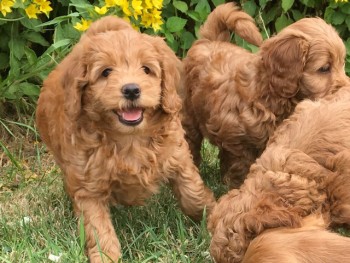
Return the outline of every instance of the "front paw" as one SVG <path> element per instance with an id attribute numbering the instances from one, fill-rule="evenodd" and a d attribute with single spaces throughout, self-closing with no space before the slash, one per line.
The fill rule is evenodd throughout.
<path id="1" fill-rule="evenodd" d="M 89 262 L 92 263 L 116 263 L 120 262 L 121 256 L 121 255 L 120 251 L 107 252 L 97 251 L 90 251 L 88 252 Z"/>

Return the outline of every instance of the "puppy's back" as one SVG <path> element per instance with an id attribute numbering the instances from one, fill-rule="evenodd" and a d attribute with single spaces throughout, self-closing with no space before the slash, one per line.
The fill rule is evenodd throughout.
<path id="1" fill-rule="evenodd" d="M 323 227 L 315 225 L 309 225 L 301 228 L 291 229 L 283 228 L 270 230 L 262 234 L 253 240 L 250 244 L 244 258 L 243 263 L 327 263 L 341 263 L 350 262 L 350 238 L 338 235 L 338 234 L 327 231 Z"/>

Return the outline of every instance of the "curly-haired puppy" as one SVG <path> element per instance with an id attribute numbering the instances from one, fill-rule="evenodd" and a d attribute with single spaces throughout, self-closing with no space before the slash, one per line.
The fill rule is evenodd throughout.
<path id="1" fill-rule="evenodd" d="M 303 226 L 303 220 L 312 214 L 324 217 L 326 221 L 324 231 L 328 225 L 350 225 L 350 86 L 339 89 L 336 93 L 318 101 L 305 100 L 297 105 L 294 113 L 277 128 L 264 152 L 251 167 L 247 178 L 239 189 L 233 189 L 221 198 L 208 219 L 208 228 L 212 234 L 210 252 L 217 262 L 241 262 L 245 252 L 251 240 L 261 234 L 264 230 L 281 227 L 297 228 Z M 323 253 L 331 253 L 336 259 L 341 256 L 331 252 L 332 246 Z M 311 261 L 295 261 L 299 262 L 313 262 Z"/>
<path id="2" fill-rule="evenodd" d="M 350 238 L 341 236 L 324 229 L 328 226 L 324 219 L 316 215 L 312 215 L 303 220 L 301 228 L 287 228 L 285 227 L 267 230 L 252 241 L 249 246 L 242 262 L 245 263 L 340 263 L 349 262 L 350 256 Z"/>
<path id="3" fill-rule="evenodd" d="M 251 17 L 241 11 L 231 2 L 217 7 L 208 17 L 200 32 L 202 39 L 196 41 L 189 51 L 184 61 L 185 73 L 185 104 L 183 124 L 186 131 L 186 135 L 196 164 L 200 164 L 200 149 L 203 138 L 208 138 L 211 143 L 218 146 L 221 166 L 221 172 L 224 177 L 224 181 L 233 187 L 238 187 L 244 179 L 250 166 L 265 148 L 269 137 L 282 120 L 289 116 L 298 102 L 306 98 L 314 99 L 322 97 L 333 92 L 349 81 L 344 71 L 344 61 L 346 53 L 345 46 L 335 30 L 319 18 L 305 18 L 289 26 L 276 35 L 262 43 L 259 52 L 253 53 L 223 40 L 228 39 L 223 36 L 228 36 L 229 30 L 233 31 L 249 42 L 259 45 L 261 37 Z"/>
<path id="4" fill-rule="evenodd" d="M 109 204 L 140 205 L 152 194 L 156 193 L 162 181 L 170 183 L 182 209 L 189 216 L 200 219 L 205 205 L 209 211 L 215 203 L 212 192 L 206 188 L 192 159 L 179 116 L 181 101 L 177 94 L 176 89 L 180 83 L 181 63 L 162 39 L 137 32 L 124 20 L 114 17 L 106 17 L 92 24 L 71 52 L 48 77 L 44 84 L 38 103 L 36 122 L 42 138 L 54 155 L 57 162 L 63 172 L 66 190 L 73 201 L 75 211 L 78 216 L 83 216 L 87 242 L 87 251 L 91 262 L 101 262 L 107 258 L 117 261 L 121 257 L 120 245 L 110 218 Z"/>

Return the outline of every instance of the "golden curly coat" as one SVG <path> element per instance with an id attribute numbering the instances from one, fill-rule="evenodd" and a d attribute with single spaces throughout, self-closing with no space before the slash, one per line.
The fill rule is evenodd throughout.
<path id="1" fill-rule="evenodd" d="M 306 18 L 296 22 L 261 44 L 261 36 L 252 19 L 231 2 L 219 6 L 211 13 L 200 31 L 202 38 L 194 43 L 184 60 L 185 75 L 184 110 L 183 123 L 192 154 L 197 165 L 200 163 L 200 149 L 203 138 L 208 138 L 211 143 L 218 146 L 221 165 L 221 173 L 224 177 L 224 181 L 233 187 L 238 187 L 243 181 L 251 165 L 264 149 L 269 138 L 281 121 L 290 115 L 298 102 L 306 98 L 314 99 L 322 97 L 333 92 L 349 81 L 344 70 L 344 65 L 346 50 L 342 41 L 334 29 L 319 18 Z M 229 34 L 229 30 L 234 31 L 249 42 L 262 46 L 257 53 L 251 53 L 244 49 L 228 42 L 222 42 L 228 39 L 222 36 Z"/>
<path id="2" fill-rule="evenodd" d="M 170 183 L 182 209 L 186 214 L 196 219 L 201 218 L 204 206 L 209 210 L 216 204 L 212 193 L 204 184 L 192 159 L 179 116 L 181 102 L 175 89 L 180 85 L 181 63 L 162 39 L 137 32 L 124 20 L 114 17 L 105 17 L 92 24 L 71 52 L 48 77 L 41 92 L 36 113 L 36 122 L 42 138 L 52 152 L 63 173 L 66 190 L 73 202 L 76 215 L 83 216 L 87 242 L 87 252 L 91 263 L 106 261 L 107 257 L 117 262 L 121 255 L 120 246 L 110 218 L 109 204 L 141 205 L 150 195 L 157 192 L 160 184 L 164 182 Z"/>
<path id="3" fill-rule="evenodd" d="M 335 236 L 326 234 L 327 225 L 350 225 L 350 100 L 350 86 L 339 89 L 336 93 L 318 101 L 305 100 L 297 105 L 295 112 L 276 129 L 275 134 L 271 137 L 267 147 L 261 156 L 251 167 L 247 178 L 239 189 L 234 189 L 221 197 L 208 220 L 208 228 L 212 234 L 210 252 L 217 262 L 241 262 L 251 240 L 261 234 L 264 230 L 282 227 L 294 228 L 305 227 L 304 223 L 305 217 L 313 215 L 319 218 L 322 216 L 325 223 L 315 235 L 333 240 Z M 285 242 L 289 242 L 287 246 L 297 248 L 299 242 L 306 238 L 303 244 L 307 246 L 308 229 L 303 228 L 296 230 L 275 230 L 265 236 L 280 238 L 286 237 Z M 318 262 L 341 262 L 343 256 L 336 253 L 336 244 L 326 247 L 316 252 L 321 256 L 328 257 L 329 261 Z M 259 256 L 259 246 L 267 247 L 271 245 L 264 241 L 264 235 L 255 242 L 245 262 L 265 262 L 258 260 L 251 260 Z M 339 247 L 344 249 L 344 253 L 350 258 L 350 250 L 343 248 L 350 243 L 339 239 Z M 296 254 L 296 250 L 286 250 L 285 253 Z M 289 261 L 292 262 L 317 262 L 310 259 L 306 261 Z M 280 254 L 275 251 L 276 256 L 283 256 L 283 249 Z M 309 239 L 311 248 L 314 243 Z M 281 257 L 279 261 L 270 262 L 284 262 Z M 307 258 L 312 256 L 310 250 Z M 297 235 L 292 233 L 302 232 Z M 299 256 L 295 254 L 295 260 Z"/>

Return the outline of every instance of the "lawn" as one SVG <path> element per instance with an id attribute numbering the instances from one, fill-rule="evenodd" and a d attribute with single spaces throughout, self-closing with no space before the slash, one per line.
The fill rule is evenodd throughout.
<path id="1" fill-rule="evenodd" d="M 20 123 L 14 124 L 2 119 L 3 128 L 0 144 L 4 151 L 0 155 L 0 262 L 55 262 L 58 256 L 60 262 L 88 262 L 84 252 L 84 231 L 78 227 L 79 221 L 74 218 L 70 202 L 64 191 L 59 169 L 55 164 L 53 159 L 39 139 L 34 127 L 32 120 L 26 120 L 25 125 Z M 172 194 L 168 187 L 164 186 L 158 195 L 153 196 L 144 207 L 112 207 L 112 216 L 116 231 L 122 246 L 123 262 L 212 262 L 208 249 L 210 240 L 205 221 L 194 223 L 180 211 Z M 206 183 L 218 196 L 226 191 L 219 178 L 219 170 L 216 155 L 216 150 L 206 143 L 203 148 L 204 163 L 201 168 L 201 172 Z"/>
<path id="2" fill-rule="evenodd" d="M 33 122 L 33 117 L 22 122 L 14 123 L 0 119 L 0 146 L 3 150 L 0 154 L 0 263 L 44 262 L 79 263 L 88 262 L 84 252 L 84 231 L 79 226 L 79 221 L 73 215 L 70 201 L 64 192 L 59 168 L 55 164 L 53 158 L 40 141 Z M 154 195 L 148 202 L 146 206 L 140 207 L 112 207 L 112 217 L 116 231 L 122 246 L 122 262 L 139 263 L 151 262 L 178 263 L 192 263 L 213 262 L 210 257 L 209 250 L 210 237 L 204 220 L 198 223 L 192 221 L 180 211 L 172 194 L 168 187 L 164 186 L 158 195 Z M 204 160 L 200 170 L 204 180 L 218 197 L 228 190 L 220 181 L 217 150 L 205 142 L 202 152 Z M 349 232 L 343 229 L 338 229 L 341 234 L 350 236 Z"/>

